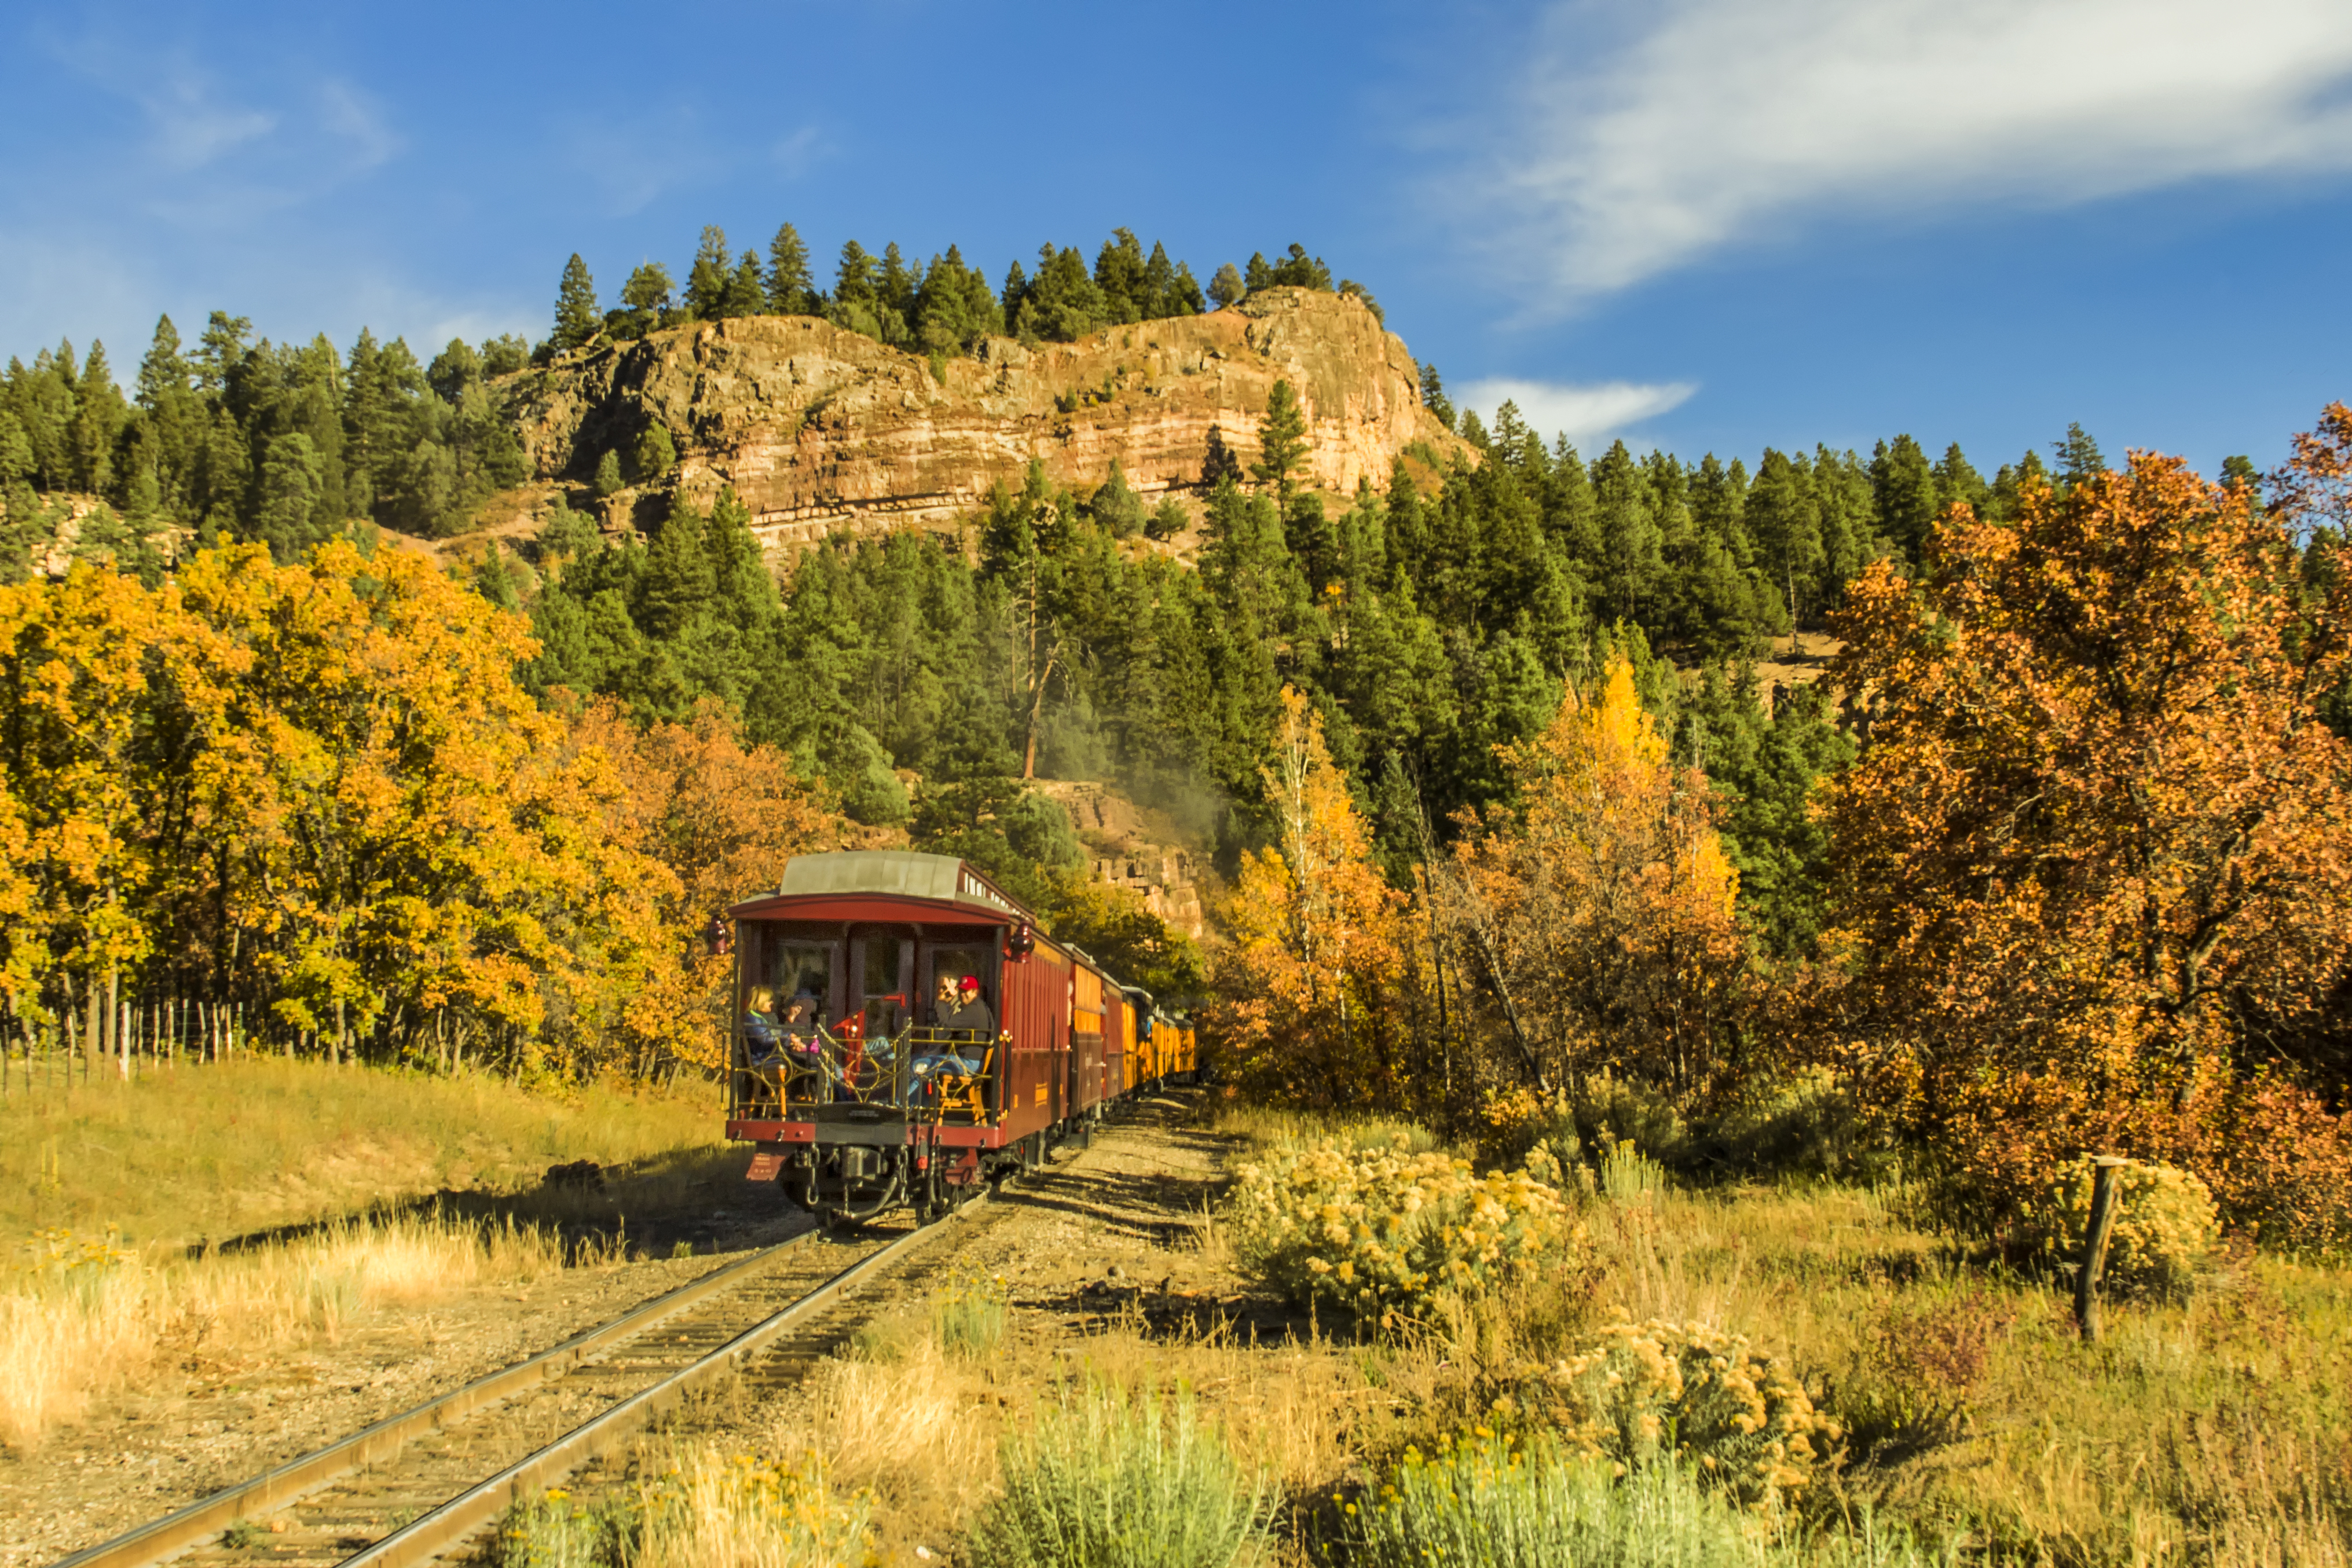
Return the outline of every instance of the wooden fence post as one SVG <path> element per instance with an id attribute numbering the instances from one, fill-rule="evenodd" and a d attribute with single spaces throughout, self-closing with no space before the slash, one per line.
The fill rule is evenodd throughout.
<path id="1" fill-rule="evenodd" d="M 2095 1159 L 2092 1204 L 2075 1285 L 2074 1315 L 2084 1342 L 2098 1343 L 2103 1327 L 2098 1285 L 2115 1219 L 2119 1170 L 2131 1163 L 2119 1156 L 2103 1155 Z"/>

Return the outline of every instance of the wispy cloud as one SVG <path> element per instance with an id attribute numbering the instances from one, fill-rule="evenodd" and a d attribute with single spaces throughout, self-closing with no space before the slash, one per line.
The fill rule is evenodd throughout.
<path id="1" fill-rule="evenodd" d="M 2219 176 L 2302 174 L 2352 166 L 2352 8 L 2339 0 L 1678 0 L 1626 37 L 1596 44 L 1591 5 L 1561 5 L 1545 29 L 1487 195 L 1502 210 L 1517 265 L 1570 297 L 1616 290 L 1730 246 L 1791 232 L 1811 218 L 1933 210 L 1958 204 L 2063 205 Z"/>
<path id="2" fill-rule="evenodd" d="M 780 139 L 771 150 L 772 160 L 788 179 L 800 179 L 832 154 L 833 147 L 817 125 L 804 126 Z"/>
<path id="3" fill-rule="evenodd" d="M 1454 390 L 1454 402 L 1490 421 L 1504 402 L 1515 404 L 1522 421 L 1546 440 L 1564 434 L 1571 444 L 1584 449 L 1623 434 L 1639 422 L 1676 408 L 1697 391 L 1695 383 L 1644 384 L 1620 382 L 1578 384 L 1506 378 L 1489 378 L 1465 383 Z"/>

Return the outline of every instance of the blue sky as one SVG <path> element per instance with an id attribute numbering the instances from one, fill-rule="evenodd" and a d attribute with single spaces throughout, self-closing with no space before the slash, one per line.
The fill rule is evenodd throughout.
<path id="1" fill-rule="evenodd" d="M 1986 472 L 2081 419 L 2115 458 L 2133 445 L 2182 452 L 2207 470 L 2235 451 L 2270 467 L 2327 399 L 2352 396 L 2352 328 L 2337 297 L 2352 229 L 2352 5 L 2329 0 L 1681 0 L 1669 4 L 1262 5 L 1243 11 L 885 0 L 853 5 L 57 5 L 19 0 L 0 26 L 0 353 L 101 337 L 126 381 L 163 310 L 192 338 L 210 309 L 230 309 L 272 337 L 402 333 L 426 352 L 455 333 L 545 332 L 558 272 L 576 248 L 608 297 L 639 259 L 683 268 L 704 223 L 721 223 L 739 250 L 791 219 L 824 258 L 850 237 L 928 256 L 953 242 L 993 276 L 1045 240 L 1093 248 L 1116 224 L 1161 240 L 1200 272 L 1298 240 L 1378 294 L 1392 327 L 1469 402 L 1517 392 L 1540 429 L 1728 455 L 1912 432 L 1935 448 L 1958 439 Z"/>

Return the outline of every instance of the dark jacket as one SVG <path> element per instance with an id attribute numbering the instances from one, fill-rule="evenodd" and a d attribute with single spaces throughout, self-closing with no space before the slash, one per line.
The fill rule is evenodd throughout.
<path id="1" fill-rule="evenodd" d="M 970 1000 L 961 1003 L 942 1020 L 940 1026 L 947 1030 L 972 1033 L 984 1039 L 992 1039 L 997 1032 L 994 1016 L 984 1000 L 975 996 Z"/>

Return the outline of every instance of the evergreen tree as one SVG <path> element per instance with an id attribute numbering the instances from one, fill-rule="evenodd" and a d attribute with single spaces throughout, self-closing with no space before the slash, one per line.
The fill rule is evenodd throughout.
<path id="1" fill-rule="evenodd" d="M 677 463 L 677 451 L 674 439 L 666 426 L 657 422 L 648 426 L 639 436 L 633 447 L 630 467 L 632 481 L 641 485 L 656 481 L 667 474 Z"/>
<path id="2" fill-rule="evenodd" d="M 1891 444 L 1880 442 L 1869 468 L 1878 528 L 1909 561 L 1921 560 L 1926 539 L 1940 507 L 1937 487 L 1927 458 L 1917 441 L 1908 435 L 1899 435 Z"/>
<path id="3" fill-rule="evenodd" d="M 853 238 L 845 242 L 840 253 L 836 271 L 836 283 L 831 298 L 835 304 L 852 304 L 871 307 L 875 300 L 874 259 L 858 241 Z"/>
<path id="4" fill-rule="evenodd" d="M 1049 244 L 1040 247 L 1040 268 L 1021 306 L 1015 331 L 1049 341 L 1070 342 L 1092 332 L 1104 320 L 1105 301 L 1076 247 L 1058 249 Z"/>
<path id="5" fill-rule="evenodd" d="M 1278 379 L 1270 393 L 1266 408 L 1258 426 L 1261 458 L 1250 467 L 1252 479 L 1274 490 L 1278 510 L 1286 517 L 1291 507 L 1294 489 L 1293 476 L 1305 468 L 1307 449 L 1306 416 L 1288 382 Z"/>
<path id="6" fill-rule="evenodd" d="M 2098 445 L 2078 422 L 2072 422 L 2056 448 L 2059 484 L 2072 486 L 2106 470 L 2106 463 Z"/>
<path id="7" fill-rule="evenodd" d="M 551 341 L 558 353 L 585 345 L 601 331 L 603 319 L 590 272 L 579 253 L 573 253 L 565 266 L 560 285 Z"/>
<path id="8" fill-rule="evenodd" d="M 1663 537 L 1654 509 L 1650 488 L 1622 438 L 1594 464 L 1591 476 L 1596 531 L 1600 547 L 1599 574 L 1601 599 L 1612 617 L 1639 624 L 1663 569 Z"/>
<path id="9" fill-rule="evenodd" d="M 719 225 L 704 226 L 698 250 L 690 266 L 683 299 L 686 316 L 695 320 L 719 320 L 724 315 L 733 268 L 724 230 Z"/>
<path id="10" fill-rule="evenodd" d="M 1792 617 L 1801 617 L 1811 605 L 1810 590 L 1823 559 L 1821 502 L 1815 491 L 1812 467 L 1801 454 L 1793 459 L 1773 448 L 1766 448 L 1747 498 L 1743 515 L 1761 569 L 1782 592 Z"/>
<path id="11" fill-rule="evenodd" d="M 1424 363 L 1419 367 L 1421 401 L 1449 430 L 1454 428 L 1456 416 L 1454 406 L 1444 391 L 1441 377 L 1434 364 Z"/>
<path id="12" fill-rule="evenodd" d="M 706 610 L 713 597 L 717 580 L 706 539 L 706 519 L 683 495 L 674 500 L 671 510 L 647 551 L 644 575 L 639 587 L 638 622 L 649 636 L 664 639 L 677 637 L 695 616 Z"/>
<path id="13" fill-rule="evenodd" d="M 1009 265 L 1001 292 L 1000 306 L 1006 331 L 1018 334 L 1022 330 L 1019 316 L 1021 309 L 1028 298 L 1030 286 L 1021 263 L 1017 259 Z"/>
<path id="14" fill-rule="evenodd" d="M 635 338 L 662 325 L 669 311 L 674 284 L 664 264 L 650 261 L 635 268 L 625 284 L 621 295 L 622 308 L 607 316 L 607 326 L 618 337 Z"/>
<path id="15" fill-rule="evenodd" d="M 1135 322 L 1157 313 L 1156 291 L 1149 274 L 1150 267 L 1133 231 L 1120 226 L 1100 248 L 1094 266 L 1093 279 L 1099 293 L 1105 323 L 1114 324 Z M 1164 268 L 1166 262 L 1164 251 L 1155 249 L 1154 255 Z"/>
<path id="16" fill-rule="evenodd" d="M 1229 307 L 1244 298 L 1247 290 L 1242 275 L 1231 262 L 1222 263 L 1213 275 L 1207 291 L 1209 300 L 1219 309 Z"/>
<path id="17" fill-rule="evenodd" d="M 1933 471 L 1938 498 L 1946 504 L 1955 501 L 1966 502 L 1981 517 L 1986 514 L 1990 497 L 1990 488 L 1967 458 L 1958 444 L 1953 442 Z"/>
<path id="18" fill-rule="evenodd" d="M 609 497 L 624 488 L 625 482 L 619 453 L 614 449 L 608 448 L 601 456 L 595 468 L 592 483 L 592 490 L 599 498 Z"/>
<path id="19" fill-rule="evenodd" d="M 278 436 L 269 442 L 259 477 L 260 492 L 256 531 L 279 563 L 300 561 L 325 534 L 316 527 L 315 516 L 323 489 L 319 456 L 309 437 L 298 432 Z"/>
<path id="20" fill-rule="evenodd" d="M 768 307 L 774 313 L 785 315 L 809 315 L 818 313 L 821 307 L 814 290 L 808 251 L 792 223 L 782 224 L 771 241 L 765 286 Z"/>
<path id="21" fill-rule="evenodd" d="M 720 317 L 725 318 L 748 317 L 762 313 L 766 304 L 765 287 L 761 265 L 756 253 L 746 249 L 729 279 L 720 302 Z"/>

